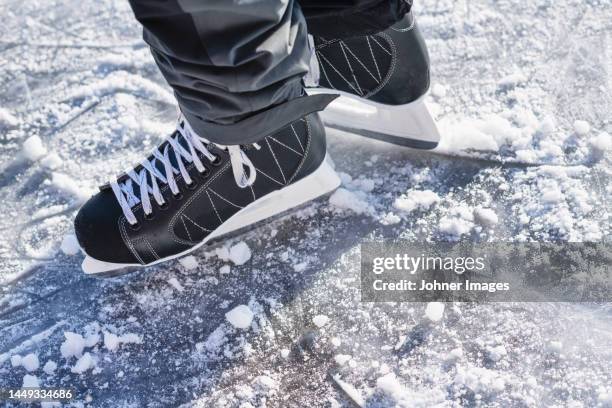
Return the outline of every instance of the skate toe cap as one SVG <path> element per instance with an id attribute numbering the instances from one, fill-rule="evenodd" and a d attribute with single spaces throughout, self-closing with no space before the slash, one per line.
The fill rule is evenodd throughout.
<path id="1" fill-rule="evenodd" d="M 75 219 L 75 232 L 79 243 L 83 251 L 89 256 L 97 260 L 116 263 L 138 263 L 122 238 L 119 228 L 119 221 L 122 211 L 111 191 L 105 190 L 100 192 L 87 201 L 79 211 Z"/>

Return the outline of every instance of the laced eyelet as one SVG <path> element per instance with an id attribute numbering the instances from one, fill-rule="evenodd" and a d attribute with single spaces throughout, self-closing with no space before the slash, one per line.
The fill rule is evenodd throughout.
<path id="1" fill-rule="evenodd" d="M 129 224 L 129 228 L 134 231 L 137 231 L 141 229 L 142 225 L 142 224 L 137 222 L 136 224 Z"/>
<path id="2" fill-rule="evenodd" d="M 222 160 L 219 156 L 215 155 L 215 159 L 212 161 L 211 162 L 212 165 L 216 167 L 222 164 Z"/>
<path id="3" fill-rule="evenodd" d="M 173 194 L 174 199 L 178 201 L 182 200 L 184 196 L 180 191 L 179 193 L 175 195 Z"/>
<path id="4" fill-rule="evenodd" d="M 187 184 L 186 182 L 186 186 L 189 190 L 193 190 L 197 187 L 198 183 L 194 180 L 192 178 L 192 182 L 191 184 Z"/>
<path id="5" fill-rule="evenodd" d="M 163 204 L 158 204 L 157 207 L 162 210 L 165 210 L 169 208 L 169 203 L 166 199 Z"/>
<path id="6" fill-rule="evenodd" d="M 144 219 L 147 220 L 153 220 L 155 217 L 155 215 L 152 211 L 150 214 L 144 213 Z"/>

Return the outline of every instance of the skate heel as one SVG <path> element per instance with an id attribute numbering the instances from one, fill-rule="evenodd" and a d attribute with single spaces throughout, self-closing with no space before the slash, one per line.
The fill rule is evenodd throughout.
<path id="1" fill-rule="evenodd" d="M 331 165 L 331 160 L 327 155 L 321 165 L 312 173 L 298 181 L 280 190 L 275 191 L 265 196 L 242 209 L 206 238 L 207 242 L 211 240 L 238 230 L 287 211 L 333 191 L 340 185 L 341 181 Z"/>
<path id="2" fill-rule="evenodd" d="M 433 149 L 439 144 L 440 136 L 437 127 L 422 97 L 410 103 L 402 105 L 388 105 L 371 101 L 343 92 L 332 90 L 317 89 L 308 92 L 313 93 L 338 93 L 342 96 L 333 101 L 320 115 L 325 125 L 337 129 L 359 134 L 366 137 L 408 147 L 420 149 Z"/>

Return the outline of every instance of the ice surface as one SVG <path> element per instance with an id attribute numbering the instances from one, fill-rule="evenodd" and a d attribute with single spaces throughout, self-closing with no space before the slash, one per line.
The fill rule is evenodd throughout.
<path id="1" fill-rule="evenodd" d="M 328 146 L 344 184 L 333 200 L 323 198 L 286 217 L 225 242 L 195 251 L 198 267 L 191 270 L 174 261 L 108 280 L 84 277 L 80 270 L 82 255 L 66 256 L 57 249 L 65 236 L 74 233 L 72 223 L 78 204 L 111 178 L 143 158 L 173 127 L 177 112 L 171 92 L 158 71 L 127 1 L 78 2 L 67 0 L 59 2 L 0 2 L 0 39 L 0 195 L 3 199 L 0 230 L 0 388 L 20 387 L 27 372 L 20 360 L 36 353 L 42 367 L 32 373 L 43 386 L 75 388 L 74 406 L 118 407 L 127 406 L 260 407 L 352 407 L 354 399 L 372 408 L 398 406 L 409 396 L 408 406 L 606 406 L 612 397 L 609 344 L 612 334 L 609 304 L 447 304 L 439 323 L 429 321 L 421 304 L 360 303 L 360 242 L 374 239 L 502 241 L 610 241 L 611 141 L 610 2 L 502 2 L 490 0 L 464 3 L 425 0 L 415 3 L 418 20 L 431 55 L 433 88 L 426 98 L 440 123 L 443 144 L 433 153 L 403 149 L 329 129 Z M 432 191 L 440 200 L 424 210 L 400 211 L 393 203 L 415 191 Z M 224 317 L 235 305 L 245 305 L 254 313 L 247 331 L 234 328 Z M 24 160 L 24 141 L 37 135 L 46 152 L 35 161 Z M 230 261 L 230 247 L 242 240 L 253 254 L 242 266 Z M 86 352 L 97 362 L 81 375 L 71 371 Z M 584 135 L 576 133 L 575 121 L 586 121 L 591 129 Z M 321 330 L 312 321 L 320 313 L 331 319 Z M 336 364 L 335 355 L 352 356 L 342 367 Z M 49 360 L 57 363 L 53 376 L 44 369 Z M 494 362 L 501 345 L 507 353 Z M 63 332 L 81 336 L 68 341 Z"/>

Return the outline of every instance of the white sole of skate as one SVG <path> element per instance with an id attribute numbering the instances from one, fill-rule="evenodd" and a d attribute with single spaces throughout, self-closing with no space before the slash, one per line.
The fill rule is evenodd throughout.
<path id="1" fill-rule="evenodd" d="M 324 93 L 329 94 L 340 94 L 341 96 L 328 105 L 325 110 L 319 113 L 325 125 L 337 129 L 359 134 L 363 136 L 395 144 L 418 149 L 432 149 L 436 147 L 441 139 L 437 126 L 422 97 L 410 103 L 402 105 L 388 105 L 370 101 L 348 93 L 325 88 L 309 88 L 307 92 L 311 95 Z"/>
<path id="2" fill-rule="evenodd" d="M 327 156 L 317 170 L 300 180 L 280 190 L 275 191 L 253 202 L 233 215 L 216 230 L 208 236 L 200 243 L 181 253 L 157 260 L 149 265 L 112 263 L 98 260 L 86 255 L 82 265 L 83 273 L 90 275 L 103 275 L 113 271 L 129 268 L 142 268 L 182 257 L 208 243 L 212 240 L 252 225 L 301 205 L 333 191 L 342 183 L 330 164 L 331 160 Z"/>

